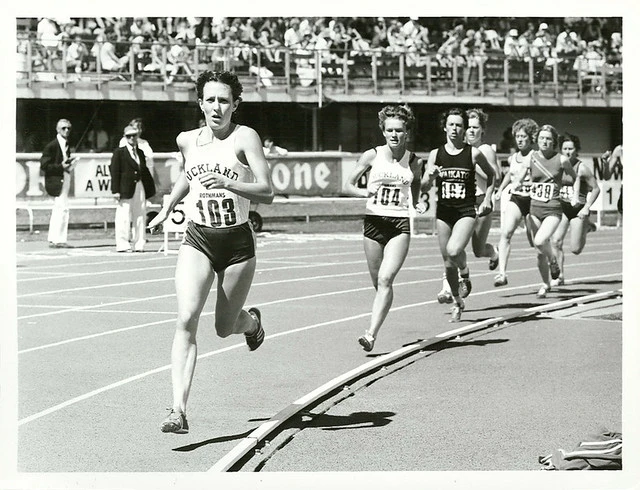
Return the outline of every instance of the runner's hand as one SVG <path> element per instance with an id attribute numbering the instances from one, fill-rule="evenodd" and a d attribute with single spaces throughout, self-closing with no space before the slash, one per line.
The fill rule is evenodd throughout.
<path id="1" fill-rule="evenodd" d="M 148 223 L 147 227 L 152 234 L 158 231 L 159 225 L 163 223 L 167 219 L 169 214 L 165 208 L 163 207 L 153 219 Z"/>

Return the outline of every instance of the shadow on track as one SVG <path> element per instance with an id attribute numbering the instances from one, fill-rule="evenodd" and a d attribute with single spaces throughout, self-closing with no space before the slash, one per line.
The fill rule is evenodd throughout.
<path id="1" fill-rule="evenodd" d="M 178 447 L 171 450 L 173 451 L 182 452 L 186 452 L 195 450 L 207 445 L 230 441 L 233 440 L 239 440 L 244 438 L 248 436 L 256 428 L 252 428 L 242 433 L 223 436 L 217 437 L 196 443 L 191 444 L 184 446 Z"/>

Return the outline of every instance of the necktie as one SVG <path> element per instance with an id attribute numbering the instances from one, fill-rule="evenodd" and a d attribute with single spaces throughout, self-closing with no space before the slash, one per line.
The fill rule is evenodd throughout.
<path id="1" fill-rule="evenodd" d="M 139 164 L 139 158 L 137 153 L 137 149 L 133 147 L 132 146 L 131 153 L 132 157 L 135 161 L 135 162 Z"/>

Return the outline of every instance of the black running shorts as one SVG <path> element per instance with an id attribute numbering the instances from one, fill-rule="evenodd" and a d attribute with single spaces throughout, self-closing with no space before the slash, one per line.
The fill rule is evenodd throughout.
<path id="1" fill-rule="evenodd" d="M 560 201 L 555 199 L 541 205 L 537 200 L 531 200 L 530 214 L 535 217 L 541 222 L 546 218 L 550 216 L 555 216 L 561 219 L 562 213 L 562 207 Z"/>
<path id="2" fill-rule="evenodd" d="M 183 244 L 191 246 L 205 255 L 210 260 L 214 272 L 221 272 L 231 265 L 247 261 L 255 256 L 255 244 L 253 232 L 249 221 L 237 226 L 226 228 L 214 228 L 197 224 L 190 221 L 187 226 Z"/>
<path id="3" fill-rule="evenodd" d="M 465 206 L 463 207 L 451 207 L 446 205 L 438 204 L 436 211 L 436 218 L 448 224 L 452 228 L 459 219 L 466 217 L 476 218 L 476 209 L 474 205 Z"/>
<path id="4" fill-rule="evenodd" d="M 517 205 L 521 213 L 522 217 L 524 217 L 530 213 L 530 209 L 531 199 L 529 196 L 525 196 L 517 194 L 511 194 L 510 201 Z"/>
<path id="5" fill-rule="evenodd" d="M 410 225 L 409 218 L 372 215 L 365 215 L 363 227 L 364 232 L 364 236 L 377 242 L 384 246 L 393 238 L 403 233 L 410 234 Z"/>
<path id="6" fill-rule="evenodd" d="M 578 216 L 578 212 L 582 209 L 583 205 L 581 203 L 575 207 L 572 206 L 570 202 L 562 201 L 561 200 L 562 212 L 568 219 L 570 221 Z"/>

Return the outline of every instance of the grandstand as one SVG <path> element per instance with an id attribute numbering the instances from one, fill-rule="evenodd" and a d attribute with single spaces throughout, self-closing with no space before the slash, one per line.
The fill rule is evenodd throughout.
<path id="1" fill-rule="evenodd" d="M 621 140 L 622 86 L 622 18 L 310 18 L 17 18 L 17 152 L 39 152 L 58 118 L 64 115 L 74 121 L 77 151 L 91 151 L 80 138 L 99 118 L 113 141 L 118 141 L 121 129 L 132 116 L 145 118 L 146 137 L 155 151 L 174 151 L 177 132 L 198 125 L 198 115 L 192 81 L 203 69 L 231 69 L 240 75 L 245 88 L 238 119 L 292 151 L 359 151 L 377 142 L 375 114 L 381 103 L 403 101 L 413 104 L 417 117 L 416 150 L 428 150 L 440 142 L 434 120 L 443 105 L 484 106 L 491 116 L 488 138 L 499 146 L 504 130 L 522 113 L 579 133 L 588 146 L 585 151 L 600 152 Z M 30 117 L 37 106 L 38 119 Z"/>

